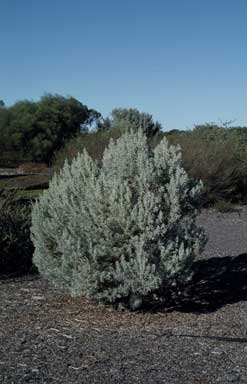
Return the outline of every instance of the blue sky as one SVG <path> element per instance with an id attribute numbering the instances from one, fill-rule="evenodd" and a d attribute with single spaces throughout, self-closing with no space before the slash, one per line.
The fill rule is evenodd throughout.
<path id="1" fill-rule="evenodd" d="M 206 121 L 235 120 L 235 124 L 247 126 L 247 0 L 126 0 L 122 1 L 118 0 L 0 0 L 0 97 L 9 105 L 20 99 L 31 99 L 36 100 L 45 93 L 56 93 L 74 96 L 84 103 L 106 115 L 115 107 L 134 107 L 150 113 L 163 124 L 165 129 L 185 129 Z"/>

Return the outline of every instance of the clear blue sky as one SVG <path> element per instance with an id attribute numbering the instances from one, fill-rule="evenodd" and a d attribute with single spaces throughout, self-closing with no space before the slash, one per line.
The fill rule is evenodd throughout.
<path id="1" fill-rule="evenodd" d="M 163 124 L 165 129 L 182 129 L 207 121 L 223 121 L 236 119 L 236 124 L 247 126 L 247 0 L 241 0 L 61 0 L 0 0 L 0 97 L 9 105 L 20 99 L 32 99 L 36 100 L 46 92 L 74 96 L 84 103 L 106 115 L 115 107 L 135 107 L 150 113 Z"/>

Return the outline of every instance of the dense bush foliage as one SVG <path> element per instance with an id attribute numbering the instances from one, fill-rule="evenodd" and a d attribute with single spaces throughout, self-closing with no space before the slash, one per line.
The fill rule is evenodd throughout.
<path id="1" fill-rule="evenodd" d="M 102 159 L 105 148 L 107 147 L 111 139 L 118 139 L 121 135 L 121 130 L 116 128 L 116 129 L 103 130 L 99 130 L 86 133 L 78 135 L 67 142 L 65 146 L 59 151 L 54 155 L 52 166 L 55 171 L 60 170 L 63 166 L 66 159 L 69 163 L 78 155 L 76 154 L 83 152 L 84 149 L 86 149 L 88 153 L 93 160 L 101 161 Z"/>
<path id="2" fill-rule="evenodd" d="M 194 178 L 203 181 L 204 187 L 204 198 L 205 204 L 212 203 L 223 200 L 234 201 L 244 200 L 246 195 L 247 167 L 246 145 L 243 143 L 247 138 L 247 129 L 241 138 L 237 134 L 237 129 L 230 129 L 210 124 L 202 126 L 196 126 L 193 130 L 185 132 L 172 132 L 167 134 L 169 142 L 173 144 L 178 144 L 181 146 L 184 166 L 189 175 Z"/>
<path id="3" fill-rule="evenodd" d="M 158 121 L 154 122 L 152 115 L 147 113 L 141 112 L 134 108 L 117 108 L 113 109 L 110 117 L 106 119 L 98 120 L 98 130 L 107 130 L 111 129 L 115 130 L 115 129 L 119 130 L 123 133 L 131 130 L 136 131 L 140 130 L 144 132 L 148 137 L 152 137 L 159 132 L 162 128 L 161 124 Z"/>
<path id="4" fill-rule="evenodd" d="M 21 274 L 31 270 L 32 264 L 33 245 L 30 237 L 31 215 L 31 211 L 30 206 L 21 206 L 17 199 L 16 193 L 13 191 L 5 191 L 1 190 L 0 193 L 0 268 L 0 275 L 11 274 Z"/>
<path id="5" fill-rule="evenodd" d="M 138 308 L 146 300 L 163 300 L 171 286 L 188 280 L 191 276 L 191 266 L 194 258 L 203 248 L 205 242 L 204 231 L 195 225 L 195 220 L 200 202 L 201 185 L 189 179 L 181 164 L 181 154 L 178 147 L 168 145 L 165 138 L 153 151 L 148 145 L 146 136 L 140 132 L 125 134 L 114 143 L 113 139 L 104 153 L 101 165 L 92 160 L 86 151 L 78 155 L 69 166 L 68 161 L 59 175 L 55 175 L 48 189 L 35 204 L 32 214 L 32 238 L 35 246 L 34 261 L 40 272 L 56 285 L 67 288 L 74 295 L 84 294 L 104 302 L 125 305 L 133 309 Z"/>
<path id="6" fill-rule="evenodd" d="M 115 139 L 119 138 L 122 134 L 131 130 L 135 132 L 139 130 L 143 131 L 147 136 L 150 143 L 157 143 L 157 137 L 162 136 L 161 131 L 161 126 L 157 121 L 155 122 L 150 114 L 141 112 L 136 109 L 131 108 L 127 109 L 121 108 L 113 110 L 110 117 L 105 119 L 101 118 L 97 120 L 97 129 L 77 136 L 68 141 L 64 147 L 56 153 L 53 159 L 53 166 L 55 170 L 61 169 L 66 159 L 70 162 L 77 154 L 85 149 L 93 159 L 101 161 L 105 149 L 108 145 L 111 138 Z"/>
<path id="7" fill-rule="evenodd" d="M 107 147 L 111 138 L 116 139 L 126 132 L 142 130 L 145 134 L 151 147 L 155 148 L 165 135 L 171 144 L 179 144 L 182 150 L 183 166 L 191 177 L 204 182 L 204 205 L 213 204 L 224 200 L 232 203 L 247 202 L 247 127 L 234 127 L 227 123 L 220 126 L 213 123 L 196 126 L 192 130 L 184 131 L 174 130 L 166 132 L 162 130 L 161 124 L 153 119 L 152 114 L 141 112 L 134 108 L 115 108 L 108 118 L 103 118 L 100 113 L 84 105 L 72 97 L 67 98 L 57 95 L 46 95 L 37 102 L 29 101 L 20 101 L 9 107 L 5 106 L 4 102 L 0 100 L 0 167 L 18 167 L 20 163 L 24 164 L 31 162 L 52 164 L 56 171 L 62 168 L 66 158 L 70 162 L 85 148 L 93 159 L 101 162 L 105 148 Z"/>
<path id="8" fill-rule="evenodd" d="M 229 138 L 233 143 L 236 156 L 239 162 L 238 174 L 240 174 L 240 177 L 237 183 L 238 188 L 237 191 L 241 201 L 247 201 L 247 128 L 243 127 L 232 127 L 234 128 L 229 128 Z"/>
<path id="9" fill-rule="evenodd" d="M 39 102 L 27 101 L 19 101 L 9 108 L 2 106 L 0 109 L 0 149 L 1 151 L 0 166 L 8 166 L 23 161 L 39 161 L 49 163 L 54 152 L 63 146 L 67 140 L 77 134 L 82 130 L 85 130 L 91 124 L 99 118 L 100 114 L 84 105 L 77 100 L 71 97 L 67 98 L 57 95 L 49 95 L 42 97 Z"/>

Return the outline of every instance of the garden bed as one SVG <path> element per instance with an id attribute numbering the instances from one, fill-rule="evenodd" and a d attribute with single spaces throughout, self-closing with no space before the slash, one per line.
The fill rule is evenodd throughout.
<path id="1" fill-rule="evenodd" d="M 239 212 L 222 214 L 212 211 L 204 211 L 198 220 L 205 227 L 209 236 L 209 240 L 206 250 L 194 266 L 195 274 L 193 280 L 177 301 L 172 308 L 159 308 L 140 313 L 118 312 L 109 307 L 98 305 L 84 298 L 72 300 L 68 295 L 49 286 L 45 280 L 35 276 L 11 279 L 1 279 L 0 284 L 0 383 L 39 383 L 175 383 L 207 384 L 212 383 L 247 383 L 247 213 L 243 207 Z"/>

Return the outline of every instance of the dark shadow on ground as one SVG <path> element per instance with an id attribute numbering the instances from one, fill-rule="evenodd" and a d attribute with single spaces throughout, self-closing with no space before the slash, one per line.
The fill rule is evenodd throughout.
<path id="1" fill-rule="evenodd" d="M 193 267 L 194 273 L 192 281 L 182 288 L 179 297 L 175 292 L 174 299 L 169 302 L 170 311 L 174 309 L 185 312 L 197 312 L 202 313 L 211 312 L 216 310 L 224 305 L 241 301 L 247 301 L 247 254 L 242 254 L 235 257 L 216 257 L 195 262 Z"/>
<path id="2" fill-rule="evenodd" d="M 33 266 L 27 270 L 14 272 L 12 273 L 4 274 L 0 272 L 0 282 L 5 280 L 9 280 L 23 278 L 23 280 L 31 278 L 35 278 L 34 279 L 41 277 L 40 276 L 36 267 L 34 266 Z"/>
<path id="3" fill-rule="evenodd" d="M 196 261 L 193 266 L 193 277 L 191 281 L 178 290 L 174 290 L 170 295 L 164 294 L 164 304 L 162 305 L 149 302 L 143 305 L 142 311 L 149 311 L 153 312 L 160 311 L 170 311 L 177 310 L 183 312 L 206 313 L 213 312 L 226 305 L 242 301 L 247 301 L 247 253 L 233 257 L 229 256 L 225 257 L 214 257 L 209 259 Z M 21 274 L 15 274 L 11 275 L 0 275 L 0 280 L 3 280 L 17 277 Z M 27 275 L 37 279 L 39 276 L 37 271 L 33 270 Z"/>

